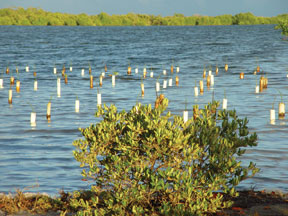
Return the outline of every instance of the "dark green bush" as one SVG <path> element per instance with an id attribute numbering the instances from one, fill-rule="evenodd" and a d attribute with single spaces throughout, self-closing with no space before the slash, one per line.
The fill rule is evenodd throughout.
<path id="1" fill-rule="evenodd" d="M 235 187 L 244 179 L 255 174 L 258 170 L 252 162 L 247 168 L 242 166 L 236 157 L 242 155 L 246 151 L 241 147 L 256 146 L 257 135 L 255 133 L 250 135 L 247 127 L 248 119 L 239 119 L 234 111 L 216 110 L 220 103 L 216 102 L 209 104 L 194 117 L 184 123 L 182 117 L 174 116 L 169 112 L 164 112 L 168 105 L 168 100 L 164 99 L 161 105 L 156 109 L 148 105 L 137 105 L 128 112 L 124 111 L 118 112 L 114 105 L 98 109 L 95 116 L 104 118 L 101 122 L 81 130 L 84 139 L 75 141 L 74 145 L 77 149 L 74 153 L 75 159 L 81 163 L 84 178 L 92 178 L 94 183 L 91 187 L 92 197 L 88 200 L 81 198 L 80 193 L 75 192 L 72 205 L 79 210 L 79 214 L 92 213 L 99 215 L 160 215 L 188 215 L 195 214 L 200 215 L 209 212 L 215 212 L 217 209 L 230 206 L 231 202 L 223 201 L 223 193 L 228 193 L 233 196 L 238 196 Z"/>
<path id="2" fill-rule="evenodd" d="M 288 36 L 288 22 L 285 20 L 280 20 L 279 23 L 275 28 L 277 29 L 281 29 L 282 30 L 282 34 L 286 36 Z"/>

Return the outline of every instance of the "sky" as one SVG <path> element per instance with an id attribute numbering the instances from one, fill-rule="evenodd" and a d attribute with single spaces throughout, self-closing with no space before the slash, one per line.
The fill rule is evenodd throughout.
<path id="1" fill-rule="evenodd" d="M 243 12 L 250 12 L 257 16 L 261 16 L 270 17 L 285 13 L 288 13 L 288 0 L 0 0 L 0 8 L 17 7 L 21 7 L 26 8 L 30 7 L 41 8 L 47 11 L 54 12 L 58 12 L 76 14 L 85 13 L 91 15 L 98 14 L 102 12 L 105 12 L 111 15 L 114 14 L 126 14 L 130 12 L 144 14 L 151 14 L 165 16 L 169 16 L 175 13 L 180 13 L 186 16 L 191 16 L 196 14 L 214 16 L 226 14 L 230 14 L 234 15 Z"/>

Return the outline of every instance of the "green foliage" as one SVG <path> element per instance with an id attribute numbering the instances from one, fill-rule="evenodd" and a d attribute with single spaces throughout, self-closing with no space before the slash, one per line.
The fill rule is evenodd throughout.
<path id="1" fill-rule="evenodd" d="M 286 20 L 280 20 L 279 23 L 275 28 L 277 29 L 281 29 L 282 30 L 282 34 L 286 36 L 288 36 L 288 21 Z"/>
<path id="2" fill-rule="evenodd" d="M 200 16 L 196 15 L 192 16 L 186 16 L 176 13 L 172 16 L 163 17 L 159 15 L 158 16 L 141 14 L 129 13 L 125 15 L 110 15 L 103 12 L 97 15 L 88 16 L 87 14 L 71 15 L 73 14 L 47 12 L 41 9 L 33 8 L 24 9 L 22 8 L 5 8 L 0 10 L 0 25 L 64 25 L 73 26 L 77 25 L 90 26 L 139 26 L 162 25 L 173 25 L 177 26 L 181 25 L 233 25 L 231 24 L 239 25 L 262 24 L 278 24 L 280 19 L 281 20 L 287 19 L 288 14 L 283 14 L 276 17 L 257 17 L 250 13 L 241 13 L 234 16 L 230 15 L 224 15 L 212 17 L 210 16 Z"/>
<path id="3" fill-rule="evenodd" d="M 93 179 L 90 196 L 88 200 L 80 196 L 80 192 L 75 192 L 72 201 L 72 206 L 79 210 L 78 214 L 115 215 L 201 215 L 210 212 L 214 212 L 219 208 L 231 206 L 231 202 L 223 200 L 223 193 L 227 193 L 233 196 L 237 196 L 235 186 L 248 177 L 254 175 L 258 170 L 253 163 L 246 167 L 241 166 L 241 161 L 237 161 L 236 157 L 245 153 L 244 147 L 257 145 L 257 134 L 250 134 L 247 127 L 248 119 L 238 119 L 235 111 L 216 110 L 220 102 L 209 103 L 203 110 L 194 109 L 198 112 L 196 116 L 184 123 L 182 117 L 174 116 L 165 110 L 168 106 L 168 100 L 164 99 L 158 108 L 153 108 L 149 105 L 136 104 L 128 113 L 124 110 L 119 113 L 114 105 L 99 107 L 96 113 L 97 118 L 102 116 L 103 120 L 84 129 L 80 129 L 84 139 L 77 140 L 72 144 L 77 148 L 74 152 L 75 159 L 80 162 L 83 169 L 82 174 L 85 178 Z"/>
<path id="4" fill-rule="evenodd" d="M 78 15 L 76 19 L 76 21 L 77 25 L 84 26 L 93 26 L 94 24 L 91 19 L 87 14 L 81 13 L 83 14 Z"/>

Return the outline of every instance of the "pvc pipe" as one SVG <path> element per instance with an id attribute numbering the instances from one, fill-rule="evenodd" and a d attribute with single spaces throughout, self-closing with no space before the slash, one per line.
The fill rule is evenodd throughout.
<path id="1" fill-rule="evenodd" d="M 57 79 L 57 97 L 61 97 L 61 79 L 59 76 Z"/>
<path id="2" fill-rule="evenodd" d="M 102 86 L 103 82 L 103 78 L 102 74 L 99 78 L 99 86 Z"/>
<path id="3" fill-rule="evenodd" d="M 280 104 L 279 102 L 279 109 L 278 114 L 279 118 L 281 118 L 285 117 L 285 105 L 282 101 Z"/>
<path id="4" fill-rule="evenodd" d="M 16 82 L 16 92 L 19 93 L 20 91 L 20 81 L 18 79 Z"/>
<path id="5" fill-rule="evenodd" d="M 228 68 L 228 64 L 225 64 L 224 68 L 227 73 L 229 66 Z"/>
<path id="6" fill-rule="evenodd" d="M 203 80 L 200 80 L 199 83 L 200 89 L 200 93 L 203 93 L 204 91 L 204 87 Z"/>
<path id="7" fill-rule="evenodd" d="M 38 83 L 36 79 L 34 82 L 34 91 L 37 91 L 38 89 Z"/>
<path id="8" fill-rule="evenodd" d="M 47 120 L 50 120 L 51 118 L 51 102 L 49 101 L 47 105 L 47 111 L 46 116 Z"/>
<path id="9" fill-rule="evenodd" d="M 160 83 L 158 82 L 156 82 L 156 92 L 159 92 L 160 90 Z"/>
<path id="10" fill-rule="evenodd" d="M 97 106 L 101 106 L 102 102 L 101 97 L 101 93 L 97 93 Z"/>
<path id="11" fill-rule="evenodd" d="M 170 86 L 170 88 L 173 84 L 173 79 L 171 77 L 168 82 L 168 86 Z"/>
<path id="12" fill-rule="evenodd" d="M 194 88 L 194 96 L 196 96 L 197 97 L 199 93 L 198 88 L 196 85 Z"/>
<path id="13" fill-rule="evenodd" d="M 10 78 L 10 85 L 14 85 L 15 79 L 12 75 Z"/>
<path id="14" fill-rule="evenodd" d="M 222 109 L 227 109 L 227 99 L 225 98 L 224 97 L 222 105 Z"/>
<path id="15" fill-rule="evenodd" d="M 163 80 L 163 89 L 166 89 L 167 87 L 167 80 Z"/>
<path id="16" fill-rule="evenodd" d="M 258 94 L 259 92 L 259 86 L 257 84 L 255 88 L 255 93 Z"/>
<path id="17" fill-rule="evenodd" d="M 141 83 L 141 94 L 143 98 L 144 95 L 144 83 Z"/>
<path id="18" fill-rule="evenodd" d="M 92 90 L 93 86 L 93 75 L 90 75 L 90 87 Z"/>
<path id="19" fill-rule="evenodd" d="M 275 121 L 276 117 L 275 119 L 275 109 L 271 109 L 270 112 L 270 121 Z"/>
<path id="20" fill-rule="evenodd" d="M 9 89 L 8 94 L 8 103 L 11 104 L 12 104 L 12 96 L 13 94 L 12 89 Z"/>
<path id="21" fill-rule="evenodd" d="M 188 120 L 188 111 L 183 111 L 183 120 L 185 124 Z"/>
<path id="22" fill-rule="evenodd" d="M 175 78 L 175 83 L 177 87 L 179 84 L 179 77 L 177 75 Z"/>
<path id="23" fill-rule="evenodd" d="M 36 124 L 36 112 L 31 112 L 30 121 L 31 124 Z"/>
<path id="24" fill-rule="evenodd" d="M 80 109 L 80 102 L 77 98 L 75 101 L 75 112 L 78 113 Z"/>
<path id="25" fill-rule="evenodd" d="M 130 65 L 127 70 L 127 74 L 130 75 L 131 75 L 131 74 L 132 69 Z"/>
<path id="26" fill-rule="evenodd" d="M 115 75 L 112 75 L 112 86 L 115 86 L 116 84 Z"/>
<path id="27" fill-rule="evenodd" d="M 211 80 L 210 81 L 211 86 L 214 86 L 214 76 L 213 73 L 210 77 Z"/>

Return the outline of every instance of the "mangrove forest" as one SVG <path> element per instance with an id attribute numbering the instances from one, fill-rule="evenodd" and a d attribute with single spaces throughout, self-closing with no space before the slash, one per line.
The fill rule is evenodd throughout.
<path id="1" fill-rule="evenodd" d="M 156 26 L 160 25 L 171 26 L 182 26 L 189 25 L 187 26 L 202 25 L 247 25 L 270 24 L 277 24 L 283 20 L 288 20 L 288 14 L 283 14 L 273 17 L 264 17 L 256 16 L 249 12 L 247 13 L 241 13 L 234 15 L 229 15 L 229 14 L 217 16 L 202 16 L 200 15 L 186 16 L 176 13 L 172 16 L 168 16 L 164 17 L 159 15 L 158 16 L 152 15 L 129 13 L 125 15 L 112 15 L 102 12 L 97 15 L 89 15 L 82 13 L 77 15 L 57 12 L 48 12 L 38 8 L 5 8 L 0 10 L 0 25 L 23 25 L 27 26 L 31 25 L 42 26 L 112 26 Z"/>

